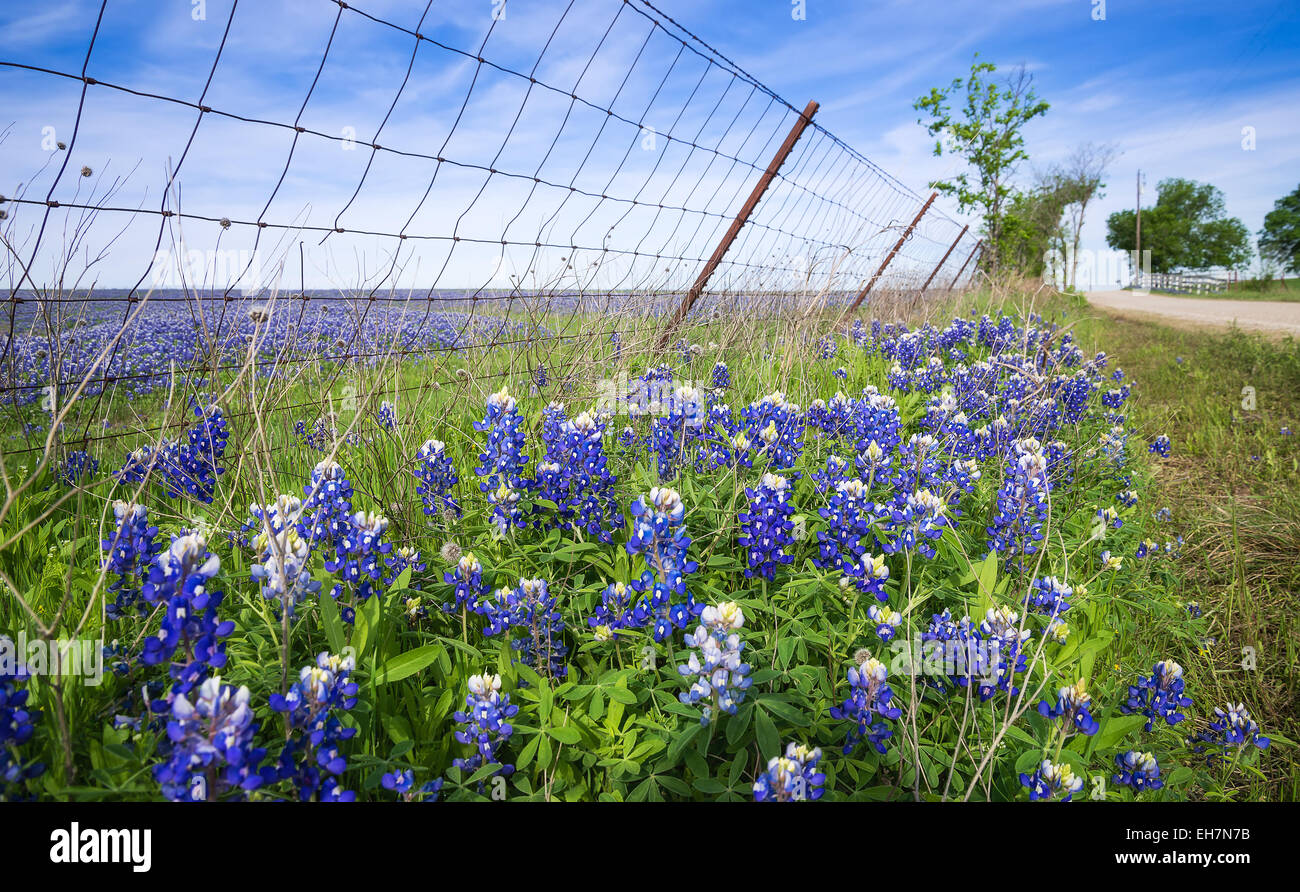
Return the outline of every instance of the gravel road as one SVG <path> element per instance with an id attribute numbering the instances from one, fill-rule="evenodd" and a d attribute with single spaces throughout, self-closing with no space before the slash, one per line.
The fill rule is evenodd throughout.
<path id="1" fill-rule="evenodd" d="M 1091 305 L 1123 316 L 1156 317 L 1171 324 L 1182 324 L 1200 327 L 1228 328 L 1234 323 L 1241 329 L 1263 331 L 1300 337 L 1300 302 L 1282 302 L 1180 297 L 1119 291 L 1086 293 Z"/>

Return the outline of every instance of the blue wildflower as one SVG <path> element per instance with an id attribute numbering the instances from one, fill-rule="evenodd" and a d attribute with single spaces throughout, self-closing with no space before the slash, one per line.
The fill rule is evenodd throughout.
<path id="1" fill-rule="evenodd" d="M 734 716 L 751 683 L 748 677 L 749 665 L 742 662 L 741 653 L 744 646 L 737 631 L 744 625 L 743 610 L 732 601 L 715 606 L 705 607 L 701 615 L 701 623 L 692 634 L 686 634 L 684 641 L 687 646 L 698 649 L 691 652 L 687 664 L 678 666 L 679 675 L 692 679 L 690 690 L 679 695 L 680 701 L 689 706 L 704 701 L 701 724 L 706 726 L 718 712 Z"/>

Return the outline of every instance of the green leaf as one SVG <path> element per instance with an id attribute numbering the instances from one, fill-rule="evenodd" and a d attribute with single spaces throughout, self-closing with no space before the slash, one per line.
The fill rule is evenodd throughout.
<path id="1" fill-rule="evenodd" d="M 781 750 L 780 739 L 773 721 L 765 711 L 755 710 L 755 731 L 760 750 L 765 759 L 779 755 Z"/>
<path id="2" fill-rule="evenodd" d="M 580 742 L 581 738 L 580 732 L 572 725 L 558 727 L 548 728 L 547 733 L 553 738 L 563 744 L 570 745 L 574 745 Z"/>
<path id="3" fill-rule="evenodd" d="M 346 644 L 345 632 L 337 603 L 334 598 L 327 594 L 319 600 L 324 630 L 333 654 L 341 654 Z"/>
<path id="4" fill-rule="evenodd" d="M 1114 747 L 1132 732 L 1144 726 L 1147 717 L 1140 715 L 1119 715 L 1113 716 L 1107 719 L 1093 738 L 1091 750 L 1104 750 Z"/>
<path id="5" fill-rule="evenodd" d="M 398 655 L 386 661 L 377 673 L 375 681 L 376 686 L 398 681 L 418 673 L 436 660 L 442 650 L 441 645 L 431 644 Z"/>

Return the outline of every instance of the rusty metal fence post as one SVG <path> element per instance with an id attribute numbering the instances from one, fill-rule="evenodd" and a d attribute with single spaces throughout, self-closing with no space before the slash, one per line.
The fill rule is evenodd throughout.
<path id="1" fill-rule="evenodd" d="M 972 259 L 981 248 L 983 244 L 982 238 L 975 245 L 950 285 L 949 286 L 950 291 L 956 286 L 962 275 Z"/>
<path id="2" fill-rule="evenodd" d="M 920 289 L 920 293 L 924 294 L 943 265 L 969 229 L 969 224 L 963 226 L 962 230 L 937 264 L 932 272 Z"/>
<path id="3" fill-rule="evenodd" d="M 745 224 L 818 109 L 819 103 L 810 101 L 794 124 L 746 201 L 670 320 L 659 341 L 658 348 L 663 349 L 675 329 L 686 316 L 694 303 L 699 297 L 723 258 Z"/>
<path id="4" fill-rule="evenodd" d="M 914 230 L 937 196 L 937 192 L 932 192 L 921 208 L 885 258 L 875 273 L 867 283 L 849 308 L 848 313 L 856 311 L 871 290 Z"/>

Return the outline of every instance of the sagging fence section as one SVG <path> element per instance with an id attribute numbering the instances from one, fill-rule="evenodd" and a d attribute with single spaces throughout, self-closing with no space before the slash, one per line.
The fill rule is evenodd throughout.
<path id="1" fill-rule="evenodd" d="M 77 41 L 0 60 L 0 86 L 18 116 L 0 140 L 5 170 L 30 172 L 3 187 L 6 334 L 0 396 L 29 434 L 42 434 L 27 410 L 38 406 L 52 417 L 72 398 L 93 402 L 61 436 L 85 445 L 107 438 L 109 408 L 166 391 L 169 406 L 228 383 L 241 370 L 334 386 L 345 363 L 373 366 L 405 358 L 425 365 L 418 381 L 393 383 L 392 394 L 456 383 L 468 356 L 506 347 L 509 361 L 479 379 L 527 371 L 544 377 L 613 351 L 673 347 L 677 325 L 688 319 L 756 320 L 781 315 L 795 304 L 853 312 L 880 293 L 931 294 L 962 288 L 974 277 L 981 245 L 976 235 L 821 125 L 815 102 L 796 107 L 648 0 L 587 0 L 546 4 L 417 4 L 399 15 L 386 5 L 324 0 L 296 6 L 213 0 L 161 28 L 172 37 L 145 65 L 130 51 L 135 9 L 102 0 Z M 277 411 L 295 408 L 288 384 Z"/>

